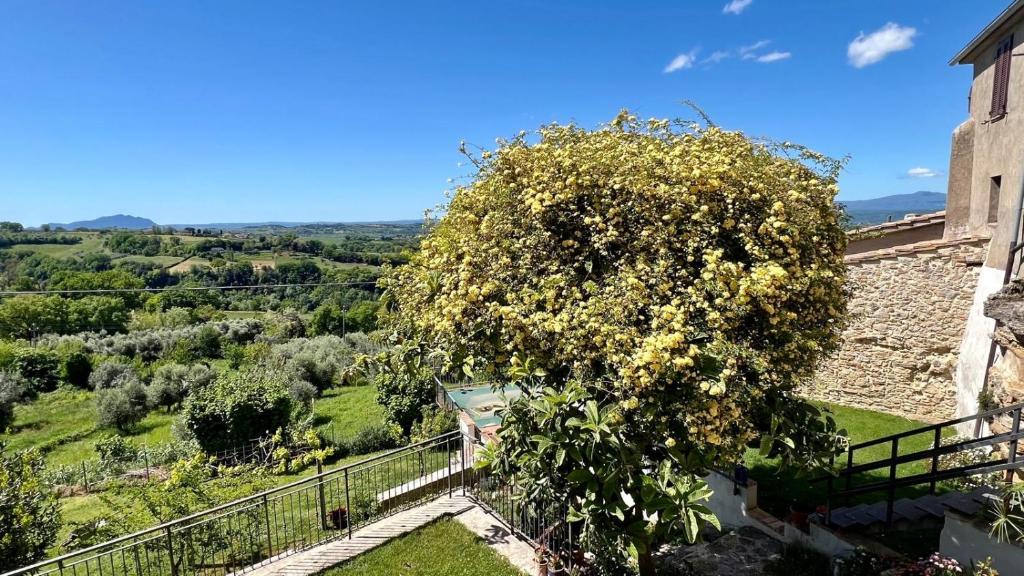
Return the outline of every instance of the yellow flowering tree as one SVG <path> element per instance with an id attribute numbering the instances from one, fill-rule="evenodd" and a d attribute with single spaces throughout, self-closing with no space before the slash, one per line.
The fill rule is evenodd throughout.
<path id="1" fill-rule="evenodd" d="M 753 141 L 741 133 L 669 120 L 640 121 L 625 111 L 608 125 L 592 131 L 573 125 L 544 125 L 536 135 L 522 134 L 473 159 L 479 171 L 470 184 L 458 188 L 411 263 L 388 272 L 385 323 L 396 337 L 436 351 L 453 366 L 521 384 L 526 395 L 507 412 L 493 466 L 511 474 L 528 496 L 566 499 L 589 532 L 612 534 L 644 573 L 651 573 L 650 549 L 681 532 L 692 540 L 711 515 L 699 502 L 709 494 L 698 476 L 711 467 L 735 464 L 748 444 L 762 437 L 765 450 L 781 454 L 787 461 L 817 466 L 840 445 L 833 422 L 791 394 L 797 384 L 811 376 L 820 358 L 837 346 L 845 316 L 843 256 L 846 242 L 835 200 L 839 163 L 797 146 Z"/>

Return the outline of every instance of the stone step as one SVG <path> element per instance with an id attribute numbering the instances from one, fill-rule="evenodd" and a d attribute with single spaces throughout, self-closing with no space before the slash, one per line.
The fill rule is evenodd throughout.
<path id="1" fill-rule="evenodd" d="M 918 524 L 942 520 L 947 509 L 969 516 L 973 516 L 983 509 L 996 493 L 993 488 L 983 487 L 967 492 L 951 492 L 940 495 L 927 495 L 912 499 L 902 498 L 893 503 L 893 523 L 899 527 L 911 527 Z M 859 504 L 855 506 L 837 508 L 832 511 L 831 520 L 833 525 L 842 529 L 868 529 L 886 523 L 887 505 L 885 501 L 869 504 Z"/>

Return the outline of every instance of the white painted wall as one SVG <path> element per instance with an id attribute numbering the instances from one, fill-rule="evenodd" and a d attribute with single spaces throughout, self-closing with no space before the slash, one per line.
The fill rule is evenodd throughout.
<path id="1" fill-rule="evenodd" d="M 1002 287 L 1004 270 L 984 265 L 979 275 L 972 305 L 967 321 L 960 347 L 954 378 L 957 402 L 955 417 L 961 417 L 978 413 L 978 396 L 984 384 L 995 321 L 985 316 L 983 310 L 984 304 L 988 297 Z M 958 433 L 967 436 L 973 435 L 974 423 L 965 423 L 958 426 Z"/>
<path id="2" fill-rule="evenodd" d="M 956 559 L 962 566 L 972 566 L 972 563 L 991 557 L 995 568 L 1003 575 L 1018 575 L 1024 573 L 1024 548 L 1006 543 L 999 543 L 989 536 L 985 527 L 976 526 L 967 519 L 955 513 L 947 511 L 943 529 L 940 536 L 940 554 Z"/>

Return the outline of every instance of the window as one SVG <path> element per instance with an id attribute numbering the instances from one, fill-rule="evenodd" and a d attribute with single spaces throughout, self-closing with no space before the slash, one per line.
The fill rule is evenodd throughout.
<path id="1" fill-rule="evenodd" d="M 1007 113 L 1007 104 L 1013 42 L 1013 35 L 1002 40 L 998 45 L 994 67 L 994 74 L 992 100 L 991 117 L 996 118 L 1001 117 Z"/>
<path id="2" fill-rule="evenodd" d="M 991 178 L 990 185 L 987 222 L 990 223 L 996 223 L 998 219 L 999 202 L 1001 189 L 1001 176 L 995 176 Z"/>

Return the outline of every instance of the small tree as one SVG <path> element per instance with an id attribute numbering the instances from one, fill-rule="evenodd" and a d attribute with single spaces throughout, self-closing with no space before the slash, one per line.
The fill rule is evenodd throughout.
<path id="1" fill-rule="evenodd" d="M 32 394 L 54 390 L 59 380 L 59 366 L 58 357 L 53 351 L 41 348 L 28 347 L 17 350 L 15 357 L 14 366 L 18 373 L 27 381 L 28 391 Z"/>
<path id="2" fill-rule="evenodd" d="M 137 378 L 134 378 L 115 388 L 106 388 L 98 391 L 96 397 L 98 424 L 103 427 L 113 427 L 122 433 L 130 431 L 134 426 L 144 418 L 147 412 L 148 400 L 145 387 Z"/>
<path id="3" fill-rule="evenodd" d="M 458 368 L 518 384 L 525 393 L 505 413 L 492 468 L 511 478 L 526 499 L 568 503 L 572 519 L 582 521 L 587 533 L 618 546 L 592 550 L 604 554 L 627 553 L 642 574 L 653 574 L 652 549 L 680 535 L 691 542 L 714 516 L 701 503 L 711 494 L 700 478 L 708 469 L 733 465 L 759 436 L 766 452 L 777 450 L 786 462 L 819 468 L 842 444 L 833 421 L 809 411 L 792 390 L 812 374 L 820 358 L 837 347 L 845 317 L 843 257 L 846 239 L 834 201 L 839 164 L 799 147 L 753 141 L 737 132 L 667 120 L 640 121 L 624 111 L 609 125 L 592 132 L 572 125 L 545 125 L 533 141 L 523 134 L 472 160 L 480 169 L 473 183 L 459 188 L 409 264 L 392 270 L 386 277 L 387 326 L 395 339 Z"/>
<path id="4" fill-rule="evenodd" d="M 27 385 L 24 379 L 16 373 L 0 371 L 0 433 L 3 433 L 10 425 L 14 423 L 15 413 L 14 407 L 17 402 L 21 401 L 26 392 Z"/>
<path id="5" fill-rule="evenodd" d="M 134 367 L 129 364 L 111 359 L 100 364 L 89 376 L 88 383 L 91 388 L 97 391 L 105 389 L 120 387 L 130 382 L 138 380 L 138 375 Z"/>
<path id="6" fill-rule="evenodd" d="M 169 411 L 183 401 L 187 391 L 187 381 L 190 371 L 189 367 L 179 364 L 168 364 L 159 367 L 155 372 L 152 380 L 147 389 L 150 405 L 154 407 L 164 407 Z"/>
<path id="7" fill-rule="evenodd" d="M 338 305 L 330 301 L 319 306 L 313 313 L 309 322 L 309 331 L 315 336 L 332 334 L 335 335 L 343 335 L 345 327 L 345 311 Z"/>
<path id="8" fill-rule="evenodd" d="M 209 452 L 215 451 L 261 437 L 272 431 L 289 424 L 292 411 L 292 402 L 287 389 L 288 377 L 279 371 L 260 366 L 256 366 L 220 375 L 214 383 L 198 390 L 188 396 L 181 411 L 181 419 L 185 427 L 195 438 L 203 449 Z"/>
<path id="9" fill-rule="evenodd" d="M 60 524 L 59 507 L 56 495 L 42 482 L 41 475 L 44 464 L 42 456 L 37 451 L 28 451 L 6 454 L 0 444 L 0 571 L 6 572 L 35 562 L 45 557 L 47 549 L 55 543 Z"/>

